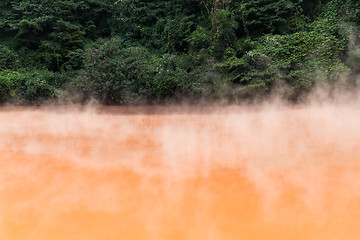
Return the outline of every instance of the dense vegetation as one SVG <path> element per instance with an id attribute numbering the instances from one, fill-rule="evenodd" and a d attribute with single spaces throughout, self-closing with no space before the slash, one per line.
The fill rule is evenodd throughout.
<path id="1" fill-rule="evenodd" d="M 0 101 L 18 104 L 38 104 L 54 100 L 67 100 L 83 102 L 93 98 L 104 104 L 158 103 L 163 101 L 184 99 L 213 101 L 224 98 L 233 101 L 268 95 L 281 89 L 286 98 L 296 100 L 303 94 L 308 92 L 319 82 L 332 84 L 342 78 L 353 80 L 360 69 L 360 49 L 358 44 L 360 20 L 360 2 L 356 0 L 152 0 L 145 1 L 136 0 L 1 0 L 0 8 Z"/>

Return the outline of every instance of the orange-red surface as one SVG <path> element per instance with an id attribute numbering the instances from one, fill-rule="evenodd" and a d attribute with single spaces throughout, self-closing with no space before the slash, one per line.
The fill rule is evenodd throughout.
<path id="1" fill-rule="evenodd" d="M 12 109 L 6 108 L 0 110 L 0 240 L 89 240 L 192 239 L 196 240 L 261 239 L 359 239 L 360 233 L 360 108 L 343 106 L 310 106 L 296 109 L 284 108 L 267 108 L 254 110 L 232 107 L 202 111 L 183 109 L 168 112 L 166 108 L 156 111 L 140 109 L 114 108 L 97 111 L 93 109 L 77 110 Z"/>

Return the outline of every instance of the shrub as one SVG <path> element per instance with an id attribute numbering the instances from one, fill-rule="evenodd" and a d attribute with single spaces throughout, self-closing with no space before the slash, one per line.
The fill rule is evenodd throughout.
<path id="1" fill-rule="evenodd" d="M 144 95 L 146 95 L 147 89 L 150 85 L 149 81 L 148 81 L 151 74 L 151 66 L 150 68 L 151 59 L 146 49 L 139 47 L 133 47 L 125 45 L 121 39 L 117 37 L 114 37 L 109 40 L 96 43 L 94 47 L 89 48 L 86 50 L 84 75 L 81 80 L 83 90 L 88 92 L 103 103 L 128 103 L 141 100 L 139 99 Z"/>
<path id="2" fill-rule="evenodd" d="M 15 90 L 21 76 L 21 74 L 19 72 L 11 70 L 3 70 L 5 71 L 0 71 L 0 101 L 3 102 L 15 97 Z"/>
<path id="3" fill-rule="evenodd" d="M 16 94 L 19 102 L 23 104 L 39 104 L 46 100 L 56 98 L 56 94 L 58 90 L 62 84 L 64 77 L 60 74 L 51 72 L 47 70 L 23 70 L 19 72 L 21 73 L 20 77 L 17 83 Z"/>
<path id="4" fill-rule="evenodd" d="M 196 52 L 201 50 L 202 49 L 206 49 L 210 47 L 213 40 L 213 38 L 211 32 L 205 28 L 200 26 L 198 26 L 196 30 L 192 32 L 190 36 L 186 39 L 189 43 L 189 50 L 192 52 Z"/>
<path id="5" fill-rule="evenodd" d="M 12 69 L 16 67 L 17 61 L 17 57 L 15 53 L 7 47 L 5 46 L 1 46 L 0 44 L 0 70 L 8 69 Z"/>
<path id="6" fill-rule="evenodd" d="M 235 56 L 236 54 L 230 55 L 225 61 L 217 65 L 228 71 L 233 82 L 244 85 L 253 84 L 263 84 L 269 91 L 274 82 L 281 79 L 296 90 L 310 89 L 313 85 L 315 80 L 320 76 L 325 78 L 329 81 L 332 81 L 338 77 L 340 72 L 346 70 L 344 64 L 340 63 L 340 58 L 345 46 L 342 41 L 332 34 L 324 32 L 309 31 L 285 35 L 275 35 L 269 34 L 262 37 L 252 43 L 252 49 L 247 51 L 240 57 Z"/>
<path id="7" fill-rule="evenodd" d="M 0 102 L 9 101 L 21 104 L 39 104 L 48 99 L 55 98 L 58 90 L 62 85 L 64 80 L 64 76 L 60 74 L 55 73 L 45 70 L 32 70 L 22 69 L 17 71 L 11 70 L 0 71 Z"/>
<path id="8" fill-rule="evenodd" d="M 151 92 L 152 96 L 159 100 L 174 96 L 175 95 L 191 95 L 195 90 L 199 86 L 197 82 L 193 81 L 189 73 L 191 69 L 191 60 L 187 58 L 182 57 L 178 55 L 170 54 L 165 54 L 158 59 L 157 60 L 155 66 L 155 75 L 153 81 L 151 81 Z"/>
<path id="9" fill-rule="evenodd" d="M 194 28 L 194 22 L 192 22 L 192 16 L 185 16 L 187 17 L 182 16 L 181 18 L 169 19 L 165 25 L 163 34 L 165 35 L 169 49 L 172 52 L 183 52 L 188 49 L 188 44 L 186 40 L 188 36 L 190 36 L 191 33 Z"/>
<path id="10" fill-rule="evenodd" d="M 236 29 L 238 25 L 234 18 L 234 17 L 232 12 L 228 10 L 218 10 L 215 15 L 212 19 L 213 28 L 214 32 L 213 52 L 218 58 L 222 58 L 223 55 L 226 48 L 232 46 L 236 40 L 236 36 L 235 29 Z"/>
<path id="11" fill-rule="evenodd" d="M 114 103 L 123 104 L 151 100 L 162 100 L 177 95 L 190 95 L 194 94 L 199 86 L 198 82 L 193 81 L 190 74 L 193 64 L 191 57 L 185 57 L 174 54 L 165 54 L 160 57 L 151 56 L 144 48 L 140 47 L 127 46 L 119 37 L 114 37 L 109 40 L 99 42 L 86 50 L 85 65 L 85 69 L 78 85 L 88 95 L 93 96 L 98 100 L 103 103 L 109 104 Z"/>

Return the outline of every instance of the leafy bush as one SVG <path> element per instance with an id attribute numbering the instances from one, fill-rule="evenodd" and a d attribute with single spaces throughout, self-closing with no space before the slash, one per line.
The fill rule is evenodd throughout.
<path id="1" fill-rule="evenodd" d="M 18 48 L 24 47 L 28 49 L 34 50 L 32 57 L 42 64 L 42 68 L 45 67 L 50 70 L 54 71 L 78 69 L 81 67 L 81 59 L 77 58 L 73 58 L 74 53 L 83 48 L 85 41 L 85 37 L 88 39 L 95 39 L 104 35 L 110 35 L 110 30 L 111 26 L 107 23 L 113 14 L 115 0 L 103 1 L 92 0 L 78 1 L 72 1 L 68 0 L 60 1 L 47 0 L 39 1 L 25 1 L 15 0 L 13 1 L 2 1 L 0 4 L 0 11 L 2 16 L 0 18 L 0 28 L 4 32 L 4 36 L 12 36 L 12 41 L 17 43 Z"/>
<path id="2" fill-rule="evenodd" d="M 53 99 L 56 98 L 56 94 L 59 90 L 62 85 L 64 80 L 64 76 L 58 73 L 54 73 L 47 70 L 25 70 L 20 71 L 20 75 L 21 74 L 17 84 L 16 93 L 19 102 L 26 104 L 38 104 L 49 99 Z"/>
<path id="3" fill-rule="evenodd" d="M 194 81 L 189 72 L 191 71 L 191 59 L 182 57 L 178 55 L 170 54 L 165 54 L 158 59 L 155 63 L 155 74 L 154 78 L 151 82 L 151 95 L 157 99 L 161 100 L 169 97 L 178 96 L 190 95 L 194 94 L 199 87 L 199 82 Z"/>
<path id="4" fill-rule="evenodd" d="M 87 49 L 86 51 L 84 76 L 80 79 L 80 86 L 84 91 L 93 96 L 102 103 L 131 103 L 149 100 L 162 100 L 175 95 L 187 95 L 194 93 L 197 86 L 196 82 L 192 81 L 190 74 L 192 66 L 193 68 L 191 57 L 183 57 L 173 54 L 165 54 L 157 58 L 150 55 L 144 48 L 127 46 L 120 37 L 114 37 L 107 41 L 98 42 L 95 46 Z"/>
<path id="5" fill-rule="evenodd" d="M 307 32 L 299 32 L 284 36 L 279 36 L 275 37 L 271 36 L 257 49 L 267 55 L 270 59 L 276 63 L 279 69 L 284 70 L 284 74 L 291 74 L 291 71 L 295 71 L 301 69 L 310 72 L 323 71 L 329 78 L 333 74 L 337 74 L 337 67 L 334 66 L 339 63 L 342 52 L 345 50 L 346 45 L 334 35 L 312 31 Z M 306 75 L 301 76 L 306 78 Z"/>
<path id="6" fill-rule="evenodd" d="M 224 54 L 224 50 L 228 47 L 232 46 L 236 40 L 236 35 L 235 31 L 238 25 L 234 18 L 233 14 L 231 11 L 227 10 L 218 10 L 215 15 L 212 19 L 213 28 L 214 32 L 214 42 L 213 51 L 215 55 L 219 58 L 222 58 Z"/>
<path id="7" fill-rule="evenodd" d="M 213 40 L 213 38 L 210 31 L 203 27 L 199 26 L 198 26 L 195 31 L 194 30 L 191 34 L 187 39 L 187 40 L 189 44 L 189 50 L 192 52 L 196 52 L 201 50 L 202 49 L 206 49 L 210 47 Z"/>
<path id="8" fill-rule="evenodd" d="M 0 102 L 3 102 L 12 98 L 15 97 L 15 90 L 21 76 L 21 74 L 15 71 L 11 70 L 3 70 L 5 71 L 0 71 Z"/>
<path id="9" fill-rule="evenodd" d="M 291 31 L 290 24 L 291 23 L 290 19 L 299 14 L 300 4 L 303 0 L 281 0 L 277 1 L 257 0 L 245 0 L 243 1 L 236 1 L 234 4 L 234 12 L 240 27 L 239 31 L 240 35 L 244 33 L 249 36 L 259 36 L 270 33 L 277 34 L 283 34 Z"/>
<path id="10" fill-rule="evenodd" d="M 58 90 L 62 85 L 64 80 L 64 76 L 60 74 L 55 73 L 45 70 L 30 70 L 22 69 L 17 71 L 11 70 L 0 71 L 0 102 L 11 101 L 16 103 L 25 104 L 38 104 L 44 101 L 55 97 Z"/>
<path id="11" fill-rule="evenodd" d="M 169 47 L 169 50 L 173 52 L 182 52 L 188 48 L 188 44 L 186 40 L 187 38 L 195 28 L 194 23 L 191 16 L 188 16 L 184 17 L 180 17 L 173 19 L 168 20 L 166 24 L 165 23 L 164 34 L 167 40 L 167 43 Z"/>
<path id="12" fill-rule="evenodd" d="M 0 70 L 8 69 L 12 69 L 16 67 L 17 63 L 17 57 L 15 53 L 7 47 L 5 46 L 1 46 L 0 44 Z"/>
<path id="13" fill-rule="evenodd" d="M 95 46 L 87 49 L 85 59 L 85 71 L 81 81 L 82 81 L 82 89 L 95 96 L 99 101 L 106 103 L 128 103 L 138 101 L 140 97 L 146 93 L 147 89 L 150 85 L 149 80 L 151 73 L 151 59 L 146 49 L 139 47 L 132 47 L 125 45 L 123 41 L 118 37 L 114 37 L 109 40 L 98 42 Z"/>
<path id="14" fill-rule="evenodd" d="M 340 60 L 341 54 L 345 50 L 345 46 L 341 40 L 329 33 L 321 32 L 309 31 L 307 32 L 298 32 L 286 35 L 275 35 L 269 34 L 262 37 L 250 44 L 245 44 L 253 48 L 244 52 L 242 47 L 239 47 L 241 57 L 238 57 L 236 51 L 230 52 L 226 60 L 218 64 L 218 66 L 228 71 L 232 81 L 245 86 L 249 86 L 253 85 L 258 86 L 262 85 L 266 91 L 271 91 L 274 85 L 286 83 L 289 86 L 297 93 L 303 91 L 310 90 L 317 80 L 326 80 L 330 82 L 336 81 L 341 73 L 348 70 Z"/>
<path id="15" fill-rule="evenodd" d="M 210 58 L 207 56 L 208 59 L 207 62 L 200 65 L 195 68 L 191 73 L 191 78 L 196 80 L 196 84 L 193 91 L 196 94 L 209 101 L 213 100 L 217 100 L 226 98 L 231 94 L 230 83 L 227 75 L 215 64 L 216 62 L 214 58 Z"/>
<path id="16" fill-rule="evenodd" d="M 137 1 L 116 1 L 116 11 L 113 17 L 112 23 L 113 31 L 121 36 L 128 41 L 133 43 L 135 42 L 145 47 L 150 51 L 162 54 L 166 52 L 172 52 L 176 51 L 183 52 L 188 48 L 186 39 L 196 27 L 197 23 L 201 22 L 201 8 L 198 0 L 185 0 L 181 1 L 175 0 Z"/>

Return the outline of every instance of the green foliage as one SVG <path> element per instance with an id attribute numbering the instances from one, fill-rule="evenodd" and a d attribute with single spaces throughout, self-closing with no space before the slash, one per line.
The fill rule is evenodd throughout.
<path id="1" fill-rule="evenodd" d="M 142 95 L 146 95 L 147 89 L 149 86 L 149 78 L 151 74 L 149 63 L 151 58 L 145 48 L 139 47 L 133 47 L 127 46 L 119 37 L 114 37 L 107 41 L 99 41 L 94 47 L 86 49 L 85 64 L 85 74 L 82 79 L 83 83 L 83 89 L 95 95 L 96 98 L 102 102 L 107 103 L 129 103 L 139 100 L 138 98 Z"/>
<path id="2" fill-rule="evenodd" d="M 188 44 L 186 40 L 188 36 L 190 36 L 192 32 L 195 27 L 191 16 L 187 16 L 179 18 L 180 17 L 169 20 L 165 25 L 163 34 L 166 36 L 167 40 L 168 48 L 173 52 L 182 52 L 188 48 Z"/>
<path id="3" fill-rule="evenodd" d="M 57 89 L 60 89 L 63 84 L 64 77 L 60 74 L 53 73 L 46 70 L 37 70 L 21 69 L 17 71 L 13 70 L 8 70 L 0 71 L 0 101 L 2 102 L 7 101 L 25 104 L 39 104 L 46 100 L 56 97 Z"/>
<path id="4" fill-rule="evenodd" d="M 56 93 L 58 88 L 60 87 L 64 77 L 58 74 L 53 73 L 46 70 L 40 71 L 42 70 L 38 70 L 32 71 L 27 70 L 20 72 L 20 77 L 17 82 L 16 94 L 18 99 L 21 103 L 30 104 L 37 104 L 41 103 L 46 100 L 51 99 L 56 97 Z"/>
<path id="5" fill-rule="evenodd" d="M 213 51 L 215 55 L 219 58 L 221 58 L 224 54 L 224 50 L 228 47 L 232 46 L 236 40 L 236 35 L 235 31 L 237 27 L 237 23 L 234 18 L 232 12 L 228 10 L 218 10 L 212 19 L 213 28 L 215 32 L 214 33 L 214 40 Z"/>
<path id="6" fill-rule="evenodd" d="M 331 19 L 334 23 L 349 22 L 353 22 L 359 24 L 360 24 L 360 2 L 356 0 L 328 0 L 330 1 L 325 1 L 325 3 L 318 6 L 320 14 L 319 13 L 318 18 L 326 18 Z"/>
<path id="7" fill-rule="evenodd" d="M 229 89 L 230 85 L 227 77 L 218 67 L 214 58 L 206 60 L 208 61 L 203 63 L 195 68 L 191 73 L 193 79 L 197 79 L 196 80 L 197 87 L 193 91 L 202 97 L 211 100 L 216 100 L 223 99 L 229 96 L 233 89 Z M 206 57 L 209 58 L 209 56 Z"/>
<path id="8" fill-rule="evenodd" d="M 40 19 L 36 19 L 36 22 L 31 22 L 27 20 L 22 20 L 19 24 L 20 28 L 16 36 L 19 45 L 28 47 L 28 48 L 36 50 L 40 52 L 37 57 L 48 69 L 55 70 L 59 70 L 70 64 L 69 59 L 67 55 L 72 51 L 76 51 L 76 49 L 81 49 L 83 45 L 83 35 L 86 33 L 81 31 L 80 27 L 75 24 L 62 20 L 62 19 L 51 21 L 51 23 L 44 22 Z M 52 29 L 52 32 L 44 32 L 44 29 Z M 79 66 L 79 63 L 73 63 L 73 67 Z"/>
<path id="9" fill-rule="evenodd" d="M 292 65 L 300 65 L 310 59 L 314 61 L 319 61 L 328 64 L 338 59 L 345 46 L 334 36 L 329 34 L 325 34 L 313 31 L 309 31 L 307 32 L 299 32 L 287 35 L 266 35 L 258 41 L 257 50 L 267 56 L 272 60 L 277 62 L 285 68 L 289 68 Z"/>
<path id="10" fill-rule="evenodd" d="M 213 99 L 224 97 L 235 98 L 245 89 L 250 94 L 271 92 L 275 85 L 285 85 L 290 91 L 297 92 L 311 89 L 316 81 L 336 82 L 341 73 L 352 71 L 353 78 L 360 70 L 360 38 L 359 34 L 360 18 L 360 2 L 356 0 L 281 0 L 277 1 L 267 0 L 151 0 L 147 1 L 135 0 L 84 0 L 80 1 L 66 0 L 5 0 L 0 2 L 0 101 L 15 101 L 26 104 L 37 103 L 56 97 L 66 85 L 83 91 L 86 97 L 94 97 L 101 102 L 109 104 L 124 104 L 145 101 L 160 101 L 174 97 L 203 96 Z"/>
<path id="11" fill-rule="evenodd" d="M 331 82 L 342 72 L 347 68 L 339 61 L 341 54 L 345 48 L 342 42 L 333 35 L 312 31 L 308 32 L 297 32 L 293 34 L 283 35 L 266 35 L 253 43 L 253 49 L 249 50 L 239 58 L 232 54 L 222 63 L 219 66 L 228 70 L 230 74 L 232 81 L 243 85 L 252 84 L 262 84 L 269 91 L 275 82 L 279 80 L 284 81 L 296 90 L 310 89 L 321 72 L 324 72 L 321 76 L 326 78 Z"/>
<path id="12" fill-rule="evenodd" d="M 190 73 L 191 67 L 191 59 L 177 55 L 171 54 L 165 54 L 155 62 L 155 75 L 153 81 L 151 81 L 151 95 L 158 99 L 164 99 L 169 97 L 178 96 L 192 95 L 200 88 L 200 84 L 192 79 Z"/>
<path id="13" fill-rule="evenodd" d="M 190 74 L 192 64 L 190 58 L 172 54 L 165 54 L 158 58 L 152 57 L 144 48 L 128 46 L 120 37 L 114 37 L 107 41 L 102 41 L 96 44 L 96 46 L 87 49 L 85 61 L 85 71 L 80 84 L 81 88 L 95 97 L 100 101 L 107 104 L 112 103 L 135 103 L 141 101 L 146 101 L 147 99 L 160 100 L 179 95 L 191 95 L 199 85 L 191 79 Z"/>
<path id="14" fill-rule="evenodd" d="M 3 4 L 4 15 L 0 20 L 0 28 L 9 35 L 15 34 L 15 38 L 19 48 L 24 47 L 35 51 L 34 57 L 44 66 L 50 70 L 55 71 L 66 69 L 78 69 L 82 67 L 81 58 L 71 58 L 76 52 L 83 48 L 86 37 L 91 39 L 95 39 L 105 34 L 110 34 L 110 26 L 108 22 L 112 15 L 114 1 L 98 1 L 92 0 L 78 1 L 66 0 L 62 1 L 42 0 L 28 1 L 13 0 Z"/>
<path id="15" fill-rule="evenodd" d="M 116 7 L 116 13 L 114 16 L 113 32 L 121 36 L 125 39 L 133 44 L 135 42 L 147 48 L 152 52 L 160 52 L 161 54 L 167 52 L 182 52 L 188 49 L 186 40 L 195 29 L 201 18 L 201 8 L 196 0 L 186 0 L 182 1 L 174 0 L 170 1 L 166 0 L 148 1 L 132 0 L 134 1 L 118 1 Z"/>
<path id="16" fill-rule="evenodd" d="M 0 44 L 0 70 L 9 69 L 15 68 L 17 64 L 17 55 L 12 50 L 5 46 L 1 46 Z"/>
<path id="17" fill-rule="evenodd" d="M 3 102 L 10 99 L 15 96 L 15 89 L 19 81 L 21 74 L 15 71 L 9 70 L 3 70 L 5 71 L 0 71 L 0 102 Z"/>
<path id="18" fill-rule="evenodd" d="M 281 0 L 277 1 L 263 0 L 245 0 L 241 1 L 236 1 L 234 4 L 234 11 L 236 16 L 238 16 L 237 20 L 243 28 L 239 30 L 239 34 L 246 34 L 249 36 L 257 36 L 268 33 L 281 34 L 286 33 L 292 31 L 290 24 L 291 20 L 294 16 L 299 15 L 300 10 L 300 6 L 301 0 Z"/>
<path id="19" fill-rule="evenodd" d="M 196 30 L 191 33 L 187 40 L 189 43 L 189 47 L 191 52 L 196 52 L 202 49 L 206 49 L 210 47 L 213 40 L 213 38 L 210 31 L 203 27 L 199 26 L 198 26 Z"/>

